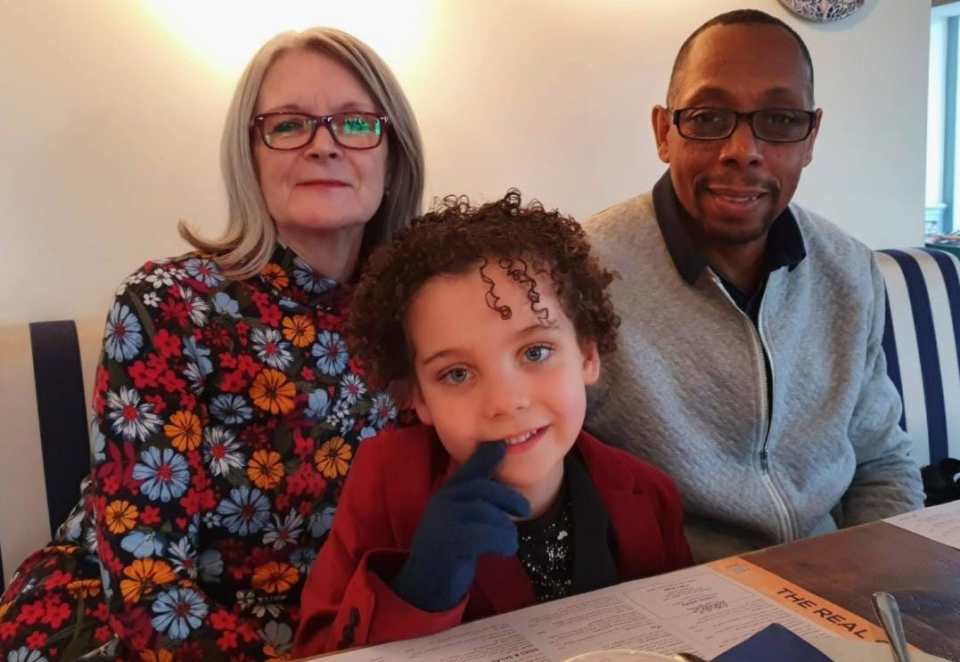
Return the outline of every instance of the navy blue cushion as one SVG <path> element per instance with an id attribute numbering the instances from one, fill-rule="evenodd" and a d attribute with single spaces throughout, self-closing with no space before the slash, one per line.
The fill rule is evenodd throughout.
<path id="1" fill-rule="evenodd" d="M 85 406 L 82 367 L 75 323 L 70 320 L 31 323 L 30 328 L 44 473 L 51 535 L 63 521 L 77 502 L 80 492 L 80 483 L 90 470 L 90 451 Z"/>

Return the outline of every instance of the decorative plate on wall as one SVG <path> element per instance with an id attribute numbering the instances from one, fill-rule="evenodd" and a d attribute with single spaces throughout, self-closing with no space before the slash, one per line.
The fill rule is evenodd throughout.
<path id="1" fill-rule="evenodd" d="M 848 17 L 863 6 L 865 0 L 779 0 L 783 5 L 792 12 L 803 18 L 819 22 L 827 22 L 836 21 Z"/>

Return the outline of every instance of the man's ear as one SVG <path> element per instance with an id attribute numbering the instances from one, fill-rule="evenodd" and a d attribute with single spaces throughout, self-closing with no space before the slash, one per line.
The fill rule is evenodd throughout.
<path id="1" fill-rule="evenodd" d="M 426 425 L 433 425 L 433 418 L 429 409 L 422 395 L 421 389 L 414 378 L 409 385 L 409 401 L 415 410 L 420 421 Z"/>
<path id="2" fill-rule="evenodd" d="M 657 149 L 658 156 L 663 163 L 670 163 L 668 140 L 668 135 L 672 125 L 671 111 L 663 106 L 657 105 L 652 110 L 651 118 Z"/>
<path id="3" fill-rule="evenodd" d="M 597 346 L 595 341 L 589 341 L 580 345 L 583 359 L 583 377 L 585 385 L 592 385 L 599 379 L 601 362 Z"/>

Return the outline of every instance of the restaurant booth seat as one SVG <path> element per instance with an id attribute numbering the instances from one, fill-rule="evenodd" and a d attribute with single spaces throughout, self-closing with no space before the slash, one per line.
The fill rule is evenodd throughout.
<path id="1" fill-rule="evenodd" d="M 887 311 L 883 346 L 886 356 L 888 373 L 900 394 L 904 405 L 901 423 L 913 442 L 912 455 L 921 467 L 940 462 L 948 457 L 960 458 L 960 276 L 960 259 L 949 253 L 932 247 L 877 251 L 876 256 L 886 285 Z"/>
<path id="2" fill-rule="evenodd" d="M 18 564 L 29 554 L 45 544 L 79 498 L 79 483 L 89 470 L 90 446 L 87 422 L 95 370 L 102 341 L 103 318 L 0 326 L 0 447 L 4 451 L 0 463 L 0 589 L 7 582 Z M 889 374 L 905 402 L 901 425 L 913 440 L 913 456 L 921 467 L 949 456 L 960 457 L 960 286 L 960 261 L 947 253 L 930 249 L 878 250 L 877 256 L 889 294 L 884 344 Z"/>
<path id="3" fill-rule="evenodd" d="M 78 500 L 80 480 L 89 472 L 91 453 L 87 420 L 104 325 L 104 316 L 92 319 L 0 325 L 0 515 L 0 591 L 25 556 L 44 545 Z"/>

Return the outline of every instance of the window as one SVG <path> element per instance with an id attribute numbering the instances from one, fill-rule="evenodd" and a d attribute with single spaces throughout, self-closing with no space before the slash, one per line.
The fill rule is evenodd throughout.
<path id="1" fill-rule="evenodd" d="M 958 101 L 957 97 L 958 59 L 958 33 L 960 29 L 960 0 L 934 0 L 931 18 L 927 128 L 926 188 L 925 199 L 925 228 L 928 235 L 952 232 L 960 228 L 960 216 L 957 208 L 960 201 L 960 172 L 958 156 Z"/>

